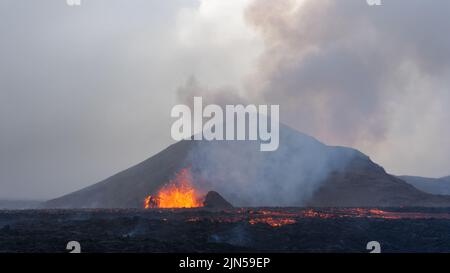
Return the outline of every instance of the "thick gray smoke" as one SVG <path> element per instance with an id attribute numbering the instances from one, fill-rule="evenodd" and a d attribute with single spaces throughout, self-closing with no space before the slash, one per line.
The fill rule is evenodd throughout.
<path id="1" fill-rule="evenodd" d="M 246 78 L 244 91 L 232 87 L 206 88 L 193 78 L 178 90 L 180 101 L 190 104 L 193 96 L 203 96 L 206 102 L 220 105 L 242 103 L 280 104 L 281 121 L 296 129 L 330 143 L 361 148 L 382 158 L 377 150 L 384 150 L 390 159 L 408 141 L 418 149 L 435 149 L 415 127 L 420 122 L 428 130 L 438 133 L 433 137 L 445 154 L 429 153 L 448 162 L 450 154 L 450 144 L 441 140 L 450 137 L 448 126 L 441 123 L 449 118 L 448 111 L 434 113 L 430 108 L 441 107 L 441 101 L 450 98 L 449 92 L 444 88 L 449 85 L 450 51 L 450 36 L 444 34 L 450 24 L 450 1 L 440 1 L 432 5 L 429 1 L 384 1 L 382 7 L 372 7 L 362 0 L 307 0 L 298 5 L 299 1 L 277 1 L 263 0 L 254 2 L 246 12 L 247 21 L 263 36 L 265 48 L 253 73 Z M 240 144 L 201 144 L 192 154 L 191 160 L 210 186 L 232 200 L 241 200 L 239 205 L 303 205 L 331 171 L 345 166 L 349 154 L 337 154 L 332 152 L 308 138 L 289 131 L 280 139 L 280 150 L 272 154 L 259 153 L 256 145 Z M 423 115 L 435 117 L 441 127 L 435 127 L 423 119 Z M 410 140 L 404 131 L 412 132 L 419 138 Z M 400 165 L 399 158 L 395 157 L 390 163 L 395 167 Z"/>
<path id="2" fill-rule="evenodd" d="M 313 136 L 328 144 L 351 146 L 362 150 L 391 171 L 397 173 L 411 173 L 412 165 L 418 173 L 432 175 L 447 175 L 450 156 L 450 130 L 448 123 L 450 115 L 445 104 L 450 98 L 448 87 L 450 83 L 450 36 L 445 34 L 450 23 L 450 1 L 383 1 L 383 6 L 374 7 L 361 0 L 336 1 L 332 0 L 278 1 L 263 0 L 255 1 L 246 11 L 247 22 L 261 34 L 265 44 L 265 48 L 251 74 L 245 80 L 244 91 L 232 87 L 206 88 L 192 80 L 178 90 L 182 102 L 192 101 L 192 95 L 204 95 L 206 101 L 222 105 L 228 103 L 279 104 L 281 121 L 298 130 Z"/>
<path id="3" fill-rule="evenodd" d="M 225 86 L 214 88 L 208 88 L 202 85 L 202 83 L 196 78 L 192 76 L 181 86 L 177 89 L 178 101 L 192 108 L 193 106 L 193 98 L 197 96 L 198 97 L 202 97 L 205 104 L 216 104 L 221 106 L 241 104 L 246 105 L 251 103 L 249 99 L 245 98 L 239 94 L 238 90 L 232 86 Z"/>
<path id="4" fill-rule="evenodd" d="M 331 0 L 308 0 L 298 6 L 295 1 L 257 1 L 248 9 L 247 16 L 248 20 L 264 37 L 266 48 L 250 84 L 259 98 L 264 101 L 281 105 L 284 121 L 296 128 L 325 140 L 347 145 L 353 145 L 359 141 L 376 141 L 384 137 L 391 124 L 392 115 L 398 107 L 407 105 L 406 97 L 419 95 L 419 86 L 411 86 L 411 83 L 422 83 L 427 80 L 430 84 L 428 100 L 424 102 L 424 107 L 432 106 L 436 96 L 444 95 L 436 89 L 448 82 L 450 63 L 450 38 L 446 33 L 450 24 L 450 1 L 385 1 L 381 7 L 368 6 L 366 1 L 356 0 L 335 1 Z"/>
<path id="5" fill-rule="evenodd" d="M 226 141 L 196 142 L 187 159 L 186 165 L 191 166 L 194 177 L 195 186 L 203 191 L 216 190 L 234 205 L 241 206 L 304 206 L 331 172 L 343 170 L 349 160 L 360 153 L 351 149 L 344 149 L 326 146 L 313 138 L 295 131 L 282 125 L 279 149 L 273 152 L 259 152 L 259 142 Z"/>

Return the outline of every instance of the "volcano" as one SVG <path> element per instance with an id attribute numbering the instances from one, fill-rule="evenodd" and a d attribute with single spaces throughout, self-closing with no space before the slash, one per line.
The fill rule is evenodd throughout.
<path id="1" fill-rule="evenodd" d="M 198 196 L 206 196 L 206 192 L 215 191 L 234 206 L 269 206 L 286 207 L 301 206 L 324 207 L 380 207 L 409 206 L 450 207 L 450 197 L 429 194 L 419 190 L 400 179 L 385 172 L 383 168 L 375 163 L 366 155 L 352 148 L 328 146 L 311 137 L 285 126 L 280 126 L 280 142 L 278 150 L 271 152 L 260 152 L 258 141 L 202 141 L 184 140 L 176 143 L 150 158 L 134 166 L 91 186 L 44 203 L 44 208 L 144 208 L 150 196 L 156 196 L 164 189 L 169 188 L 178 174 L 188 170 L 190 188 L 183 191 Z"/>

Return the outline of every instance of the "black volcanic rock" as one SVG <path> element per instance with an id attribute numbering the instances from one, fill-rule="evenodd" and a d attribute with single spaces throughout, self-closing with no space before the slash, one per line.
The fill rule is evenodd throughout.
<path id="1" fill-rule="evenodd" d="M 205 191 L 215 190 L 226 196 L 229 202 L 236 206 L 342 206 L 348 207 L 391 206 L 443 206 L 450 207 L 450 197 L 440 196 L 424 193 L 398 178 L 386 173 L 383 168 L 371 161 L 369 157 L 354 149 L 349 148 L 328 146 L 311 137 L 280 124 L 280 144 L 278 150 L 271 152 L 261 152 L 259 141 L 180 141 L 141 163 L 89 187 L 45 203 L 42 207 L 49 208 L 142 208 L 145 197 L 156 192 L 182 169 L 189 167 L 193 176 L 193 185 Z"/>
<path id="2" fill-rule="evenodd" d="M 205 197 L 204 204 L 204 205 L 206 208 L 217 209 L 232 209 L 233 207 L 230 203 L 223 198 L 220 194 L 215 191 L 209 191 Z"/>

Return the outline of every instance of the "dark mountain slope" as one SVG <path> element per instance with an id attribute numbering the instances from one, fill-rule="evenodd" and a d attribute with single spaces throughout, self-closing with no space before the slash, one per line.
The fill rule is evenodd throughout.
<path id="1" fill-rule="evenodd" d="M 293 130 L 286 126 L 280 126 L 280 145 L 278 150 L 273 152 L 260 152 L 260 143 L 256 141 L 181 141 L 171 146 L 145 161 L 100 182 L 84 189 L 47 202 L 43 206 L 49 208 L 117 208 L 142 207 L 144 198 L 149 194 L 155 194 L 160 187 L 174 177 L 181 168 L 189 168 L 194 178 L 193 185 L 205 193 L 215 190 L 234 206 L 350 206 L 358 207 L 375 206 L 450 206 L 450 197 L 436 196 L 422 192 L 400 179 L 386 173 L 383 168 L 374 163 L 364 154 L 351 148 L 327 146 L 313 138 Z"/>

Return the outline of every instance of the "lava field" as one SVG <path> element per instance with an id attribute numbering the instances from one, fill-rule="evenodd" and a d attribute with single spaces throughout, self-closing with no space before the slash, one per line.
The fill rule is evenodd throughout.
<path id="1" fill-rule="evenodd" d="M 440 208 L 391 208 L 387 209 L 351 208 L 346 209 L 336 208 L 311 209 L 307 208 L 241 208 L 226 210 L 209 210 L 201 208 L 197 209 L 97 209 L 71 210 L 0 210 L 0 252 L 69 252 L 65 247 L 70 240 L 80 242 L 82 252 L 266 252 L 370 252 L 365 248 L 369 241 L 379 241 L 382 252 L 450 252 L 450 209 Z"/>

